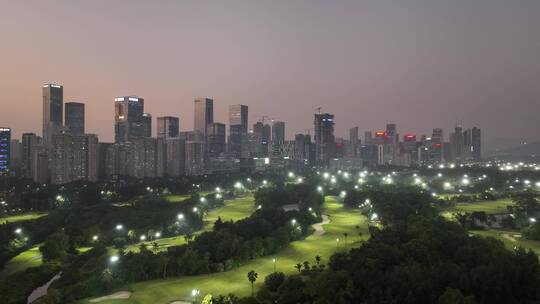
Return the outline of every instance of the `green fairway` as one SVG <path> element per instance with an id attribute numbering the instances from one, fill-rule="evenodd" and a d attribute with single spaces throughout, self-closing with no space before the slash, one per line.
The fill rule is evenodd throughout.
<path id="1" fill-rule="evenodd" d="M 492 237 L 502 241 L 508 249 L 512 249 L 517 246 L 520 246 L 526 249 L 530 249 L 538 255 L 540 255 L 540 241 L 529 240 L 522 236 L 519 231 L 491 229 L 489 230 L 475 230 L 470 232 L 474 234 L 479 235 L 486 237 Z"/>
<path id="2" fill-rule="evenodd" d="M 468 212 L 483 211 L 489 214 L 508 213 L 507 206 L 513 205 L 512 199 L 500 199 L 493 201 L 482 201 L 466 203 L 457 203 L 455 207 L 449 208 L 444 211 L 450 212 Z"/>
<path id="3" fill-rule="evenodd" d="M 255 209 L 254 206 L 254 199 L 252 195 L 225 201 L 223 206 L 209 211 L 205 216 L 203 228 L 195 233 L 195 235 L 202 232 L 211 230 L 214 223 L 218 217 L 221 217 L 223 221 L 230 220 L 236 221 L 250 216 Z M 159 246 L 159 250 L 166 250 L 166 248 L 173 246 L 181 245 L 186 243 L 184 235 L 156 240 Z M 126 247 L 126 251 L 138 252 L 140 243 Z M 148 249 L 152 249 L 154 241 L 146 242 L 145 243 Z"/>
<path id="4" fill-rule="evenodd" d="M 184 200 L 189 198 L 192 195 L 186 194 L 182 195 L 169 195 L 165 196 L 165 199 L 170 202 L 174 203 L 178 203 L 184 201 Z"/>
<path id="5" fill-rule="evenodd" d="M 0 278 L 2 278 L 16 272 L 25 270 L 30 267 L 35 267 L 41 265 L 42 261 L 41 254 L 39 250 L 39 245 L 37 245 L 27 250 L 12 258 L 5 266 L 0 272 Z"/>
<path id="6" fill-rule="evenodd" d="M 274 266 L 272 259 L 276 258 L 275 266 L 277 271 L 288 273 L 297 272 L 293 265 L 307 261 L 314 265 L 316 254 L 322 257 L 322 263 L 326 263 L 331 254 L 338 250 L 347 250 L 353 246 L 357 246 L 368 237 L 367 220 L 358 210 L 345 209 L 332 198 L 327 198 L 324 207 L 324 213 L 330 217 L 330 223 L 323 226 L 326 232 L 324 235 L 312 235 L 303 240 L 294 242 L 274 256 L 267 257 L 253 260 L 242 266 L 231 271 L 206 275 L 191 276 L 172 279 L 143 282 L 130 285 L 128 289 L 133 291 L 132 298 L 125 300 L 109 300 L 101 303 L 169 303 L 176 300 L 182 300 L 189 301 L 193 300 L 190 295 L 192 289 L 196 288 L 200 290 L 202 295 L 210 293 L 214 295 L 233 293 L 239 296 L 246 296 L 250 294 L 251 288 L 246 276 L 248 271 L 255 270 L 260 277 L 255 284 L 256 288 L 262 285 L 265 276 L 273 272 Z M 236 214 L 232 211 L 226 215 L 218 214 L 226 219 Z M 348 233 L 348 239 L 346 243 L 342 233 Z M 359 236 L 358 232 L 362 232 L 362 236 Z M 339 242 L 335 240 L 339 238 Z"/>
<path id="7" fill-rule="evenodd" d="M 7 222 L 13 223 L 18 222 L 31 220 L 39 218 L 47 215 L 47 213 L 43 212 L 34 212 L 32 213 L 28 213 L 16 215 L 9 216 L 0 218 L 0 224 L 3 224 Z"/>

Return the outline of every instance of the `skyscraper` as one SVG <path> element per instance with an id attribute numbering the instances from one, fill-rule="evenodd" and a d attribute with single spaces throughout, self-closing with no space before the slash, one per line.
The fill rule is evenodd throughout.
<path id="1" fill-rule="evenodd" d="M 166 116 L 162 117 L 158 117 L 157 120 L 157 137 L 167 139 L 174 138 L 178 137 L 179 133 L 179 118 L 177 117 Z"/>
<path id="2" fill-rule="evenodd" d="M 452 155 L 453 160 L 458 161 L 463 161 L 465 157 L 464 156 L 464 138 L 463 134 L 462 127 L 461 125 L 456 125 L 454 132 L 450 134 L 450 140 Z"/>
<path id="3" fill-rule="evenodd" d="M 359 148 L 359 129 L 358 127 L 354 127 L 349 130 L 349 143 L 350 147 L 349 151 L 349 155 L 354 156 L 356 156 L 358 154 Z"/>
<path id="4" fill-rule="evenodd" d="M 471 133 L 471 147 L 472 156 L 474 160 L 481 160 L 482 156 L 481 141 L 481 129 L 476 127 L 473 127 Z"/>
<path id="5" fill-rule="evenodd" d="M 76 102 L 66 102 L 65 105 L 65 126 L 68 132 L 73 135 L 85 135 L 85 107 L 84 103 Z"/>
<path id="6" fill-rule="evenodd" d="M 21 175 L 26 178 L 32 178 L 33 176 L 32 172 L 33 159 L 34 151 L 38 145 L 42 144 L 41 137 L 37 136 L 33 133 L 22 133 L 22 154 L 21 159 L 22 163 L 21 168 Z"/>
<path id="7" fill-rule="evenodd" d="M 152 115 L 149 113 L 143 113 L 142 120 L 142 130 L 143 136 L 141 137 L 148 138 L 152 137 Z"/>
<path id="8" fill-rule="evenodd" d="M 314 138 L 316 150 L 316 164 L 319 166 L 328 166 L 330 158 L 334 157 L 335 144 L 334 129 L 334 115 L 326 113 L 322 114 L 314 114 L 314 132 L 315 130 Z"/>
<path id="9" fill-rule="evenodd" d="M 230 105 L 229 108 L 229 123 L 230 127 L 229 136 L 229 152 L 233 153 L 235 156 L 240 157 L 242 154 L 243 144 L 245 145 L 247 143 L 248 123 L 248 106 L 244 105 Z"/>
<path id="10" fill-rule="evenodd" d="M 46 145 L 50 144 L 52 140 L 52 136 L 61 132 L 63 121 L 63 88 L 61 85 L 53 84 L 45 84 L 42 89 L 43 93 L 43 140 Z"/>
<path id="11" fill-rule="evenodd" d="M 208 152 L 210 156 L 218 156 L 222 153 L 224 153 L 226 149 L 226 145 L 225 124 L 221 123 L 213 123 L 208 126 L 208 136 L 207 134 L 208 142 Z"/>
<path id="12" fill-rule="evenodd" d="M 144 99 L 136 96 L 127 96 L 123 97 L 119 97 L 115 98 L 115 142 L 126 142 L 134 139 L 143 138 L 145 130 L 143 126 L 144 122 L 143 118 L 144 108 Z"/>
<path id="13" fill-rule="evenodd" d="M 253 155 L 258 157 L 267 156 L 269 151 L 269 149 L 268 148 L 271 136 L 271 128 L 269 124 L 265 124 L 262 122 L 258 122 L 253 125 L 253 132 L 256 138 L 257 143 L 255 144 L 260 145 L 260 154 L 258 155 Z M 256 150 L 259 151 L 259 149 Z"/>
<path id="14" fill-rule="evenodd" d="M 200 132 L 202 134 L 206 137 L 207 133 L 207 129 L 210 124 L 214 122 L 213 115 L 213 100 L 209 98 L 198 98 L 193 102 L 195 103 L 194 120 L 194 131 Z"/>
<path id="15" fill-rule="evenodd" d="M 11 133 L 11 129 L 9 128 L 0 127 L 0 175 L 5 175 L 9 173 L 10 169 L 10 149 Z"/>
<path id="16" fill-rule="evenodd" d="M 272 143 L 275 145 L 280 145 L 284 143 L 285 141 L 285 122 L 281 121 L 274 121 L 272 124 Z"/>

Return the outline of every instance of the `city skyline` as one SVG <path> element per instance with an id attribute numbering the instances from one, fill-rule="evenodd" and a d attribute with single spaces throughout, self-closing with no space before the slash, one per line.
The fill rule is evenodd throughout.
<path id="1" fill-rule="evenodd" d="M 146 111 L 155 117 L 166 116 L 181 117 L 181 131 L 189 130 L 193 123 L 193 99 L 198 96 L 207 96 L 215 100 L 215 121 L 227 123 L 227 107 L 233 104 L 247 104 L 250 108 L 250 127 L 264 115 L 287 122 L 287 139 L 312 127 L 311 116 L 319 106 L 336 117 L 336 136 L 347 138 L 350 127 L 359 126 L 360 131 L 383 129 L 387 122 L 397 123 L 400 131 L 429 135 L 432 126 L 451 130 L 457 122 L 478 126 L 485 130 L 486 145 L 495 138 L 538 140 L 539 123 L 534 114 L 539 111 L 537 61 L 533 60 L 540 49 L 539 42 L 533 39 L 537 22 L 533 14 L 539 3 L 523 1 L 511 11 L 505 10 L 502 1 L 484 1 L 480 4 L 464 4 L 457 8 L 450 4 L 436 3 L 426 7 L 418 0 L 410 4 L 417 10 L 390 6 L 386 1 L 362 4 L 344 3 L 333 7 L 320 2 L 305 8 L 301 3 L 231 3 L 230 7 L 190 3 L 170 3 L 159 8 L 139 3 L 123 11 L 121 3 L 109 4 L 102 21 L 95 4 L 71 5 L 67 3 L 53 7 L 45 4 L 24 2 L 10 3 L 2 13 L 6 42 L 5 55 L 0 60 L 8 77 L 0 82 L 4 100 L 10 106 L 0 114 L 1 123 L 12 128 L 14 138 L 20 138 L 23 132 L 39 132 L 41 123 L 39 84 L 54 82 L 64 85 L 64 101 L 80 101 L 86 104 L 86 132 L 98 134 L 101 141 L 110 142 L 114 136 L 112 108 L 114 96 L 135 95 L 144 97 Z M 74 19 L 95 29 L 58 31 Z M 204 11 L 208 16 L 207 27 L 185 14 L 195 10 Z M 131 16 L 146 16 L 145 21 L 127 26 L 118 21 Z M 30 20 L 40 20 L 36 13 L 59 17 L 39 26 Z M 82 41 L 78 47 L 68 41 L 77 36 L 89 36 L 92 46 Z M 45 38 L 54 40 L 35 53 L 34 48 Z M 280 18 L 281 22 L 262 23 L 250 16 L 256 12 L 263 22 Z M 198 31 L 185 32 L 179 19 Z M 85 58 L 94 58 L 101 63 L 89 65 Z M 323 9 L 328 18 L 319 22 Z M 249 49 L 241 46 L 251 40 Z M 416 16 L 422 16 L 419 22 L 413 22 Z M 17 53 L 8 45 L 17 45 Z M 102 27 L 111 29 L 103 35 Z"/>

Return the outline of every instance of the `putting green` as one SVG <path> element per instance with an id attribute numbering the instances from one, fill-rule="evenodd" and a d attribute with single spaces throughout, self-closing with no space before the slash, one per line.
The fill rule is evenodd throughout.
<path id="1" fill-rule="evenodd" d="M 186 199 L 190 198 L 190 195 L 188 194 L 184 194 L 186 195 L 169 195 L 165 196 L 165 199 L 170 202 L 173 203 L 179 203 L 185 200 Z"/>
<path id="2" fill-rule="evenodd" d="M 206 275 L 191 276 L 172 279 L 151 281 L 133 284 L 125 287 L 133 291 L 131 299 L 121 300 L 109 300 L 101 303 L 117 303 L 121 304 L 134 303 L 170 303 L 177 300 L 192 301 L 190 294 L 192 289 L 196 288 L 200 290 L 202 296 L 209 293 L 215 295 L 233 293 L 239 296 L 246 296 L 250 294 L 251 288 L 246 276 L 247 272 L 254 269 L 260 277 L 255 284 L 256 289 L 261 286 L 266 276 L 274 271 L 274 263 L 271 259 L 276 258 L 275 269 L 288 274 L 296 272 L 295 265 L 306 261 L 315 264 L 315 256 L 319 255 L 322 259 L 322 263 L 326 263 L 331 255 L 336 251 L 347 250 L 353 246 L 357 246 L 368 237 L 367 219 L 357 210 L 346 209 L 333 198 L 327 197 L 324 206 L 324 213 L 330 217 L 330 223 L 323 226 L 326 232 L 319 236 L 312 235 L 303 240 L 294 242 L 274 256 L 270 256 L 253 260 L 238 268 L 231 271 Z M 346 243 L 343 233 L 349 233 Z M 228 218 L 224 215 L 220 214 L 224 218 Z"/>
<path id="3" fill-rule="evenodd" d="M 10 260 L 0 272 L 0 278 L 3 278 L 18 271 L 22 271 L 30 267 L 36 267 L 42 264 L 42 259 L 41 254 L 39 250 L 40 245 L 36 245 L 14 257 Z"/>
<path id="4" fill-rule="evenodd" d="M 45 212 L 34 212 L 32 213 L 28 213 L 16 215 L 5 217 L 0 218 L 0 224 L 3 224 L 7 222 L 13 223 L 18 222 L 31 220 L 39 218 L 47 215 L 47 213 Z"/>

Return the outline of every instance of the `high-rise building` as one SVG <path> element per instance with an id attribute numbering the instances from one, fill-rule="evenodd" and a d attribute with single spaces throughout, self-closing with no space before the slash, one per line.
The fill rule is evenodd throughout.
<path id="1" fill-rule="evenodd" d="M 246 150 L 248 131 L 248 106 L 244 105 L 230 105 L 229 108 L 229 126 L 230 128 L 228 145 L 229 143 L 229 152 L 238 157 L 242 156 L 243 149 Z"/>
<path id="2" fill-rule="evenodd" d="M 280 145 L 284 143 L 285 141 L 285 122 L 281 121 L 274 121 L 272 124 L 272 143 L 275 145 Z"/>
<path id="3" fill-rule="evenodd" d="M 167 176 L 176 177 L 185 175 L 186 158 L 185 160 L 185 140 L 177 137 L 173 138 L 166 139 L 166 172 Z"/>
<path id="4" fill-rule="evenodd" d="M 0 175 L 7 175 L 10 171 L 10 148 L 11 134 L 11 130 L 10 128 L 0 127 Z"/>
<path id="5" fill-rule="evenodd" d="M 22 145 L 20 141 L 16 139 L 12 139 L 10 142 L 10 170 L 11 172 L 16 174 L 16 176 L 20 177 L 21 175 L 22 153 Z M 2 150 L 1 148 L 0 146 L 0 150 Z"/>
<path id="6" fill-rule="evenodd" d="M 194 131 L 200 132 L 202 134 L 206 137 L 207 135 L 207 130 L 208 126 L 214 122 L 213 115 L 213 100 L 209 98 L 198 98 L 193 102 L 195 103 L 194 120 Z"/>
<path id="7" fill-rule="evenodd" d="M 269 151 L 269 149 L 268 149 L 271 137 L 271 128 L 269 124 L 265 124 L 262 122 L 258 122 L 253 125 L 253 133 L 255 137 L 258 142 L 257 144 L 260 145 L 260 154 L 255 153 L 252 156 L 260 157 L 267 156 Z"/>
<path id="8" fill-rule="evenodd" d="M 35 146 L 34 145 L 32 158 L 32 177 L 34 182 L 41 184 L 45 184 L 49 182 L 49 151 L 44 144 L 39 144 Z"/>
<path id="9" fill-rule="evenodd" d="M 208 143 L 208 154 L 213 157 L 218 156 L 226 151 L 226 143 L 225 124 L 221 123 L 213 123 L 208 126 L 208 133 L 207 137 Z"/>
<path id="10" fill-rule="evenodd" d="M 43 140 L 45 145 L 49 145 L 52 140 L 52 136 L 61 132 L 63 123 L 63 88 L 61 85 L 53 84 L 45 84 L 42 89 L 43 93 Z"/>
<path id="11" fill-rule="evenodd" d="M 349 155 L 354 156 L 358 155 L 360 142 L 359 139 L 359 129 L 358 127 L 354 127 L 349 130 L 349 147 L 350 145 L 349 151 Z"/>
<path id="12" fill-rule="evenodd" d="M 472 156 L 474 160 L 481 160 L 482 156 L 481 141 L 481 129 L 476 127 L 473 127 L 471 131 L 471 147 Z"/>
<path id="13" fill-rule="evenodd" d="M 369 145 L 373 144 L 372 143 L 372 132 L 370 131 L 365 131 L 364 136 L 364 144 Z"/>
<path id="14" fill-rule="evenodd" d="M 63 184 L 78 180 L 97 181 L 98 175 L 98 140 L 97 136 L 93 134 L 79 135 L 73 135 L 66 133 L 61 133 L 53 136 L 52 148 L 50 158 L 50 175 L 51 183 L 56 184 Z"/>
<path id="15" fill-rule="evenodd" d="M 179 118 L 177 117 L 166 116 L 164 117 L 158 117 L 157 120 L 157 137 L 166 139 L 175 138 L 179 136 Z"/>
<path id="16" fill-rule="evenodd" d="M 125 142 L 144 137 L 145 133 L 143 114 L 144 112 L 144 99 L 136 96 L 126 96 L 124 97 L 119 97 L 115 98 L 115 142 Z"/>
<path id="17" fill-rule="evenodd" d="M 52 184 L 64 184 L 72 181 L 71 171 L 72 169 L 72 161 L 74 153 L 73 148 L 73 139 L 71 135 L 63 133 L 53 135 L 52 140 L 51 147 L 52 145 L 50 159 L 51 159 L 50 168 L 50 176 Z"/>
<path id="18" fill-rule="evenodd" d="M 85 104 L 78 102 L 66 102 L 65 105 L 65 125 L 66 129 L 69 134 L 76 135 L 85 135 Z"/>
<path id="19" fill-rule="evenodd" d="M 314 132 L 315 130 L 314 138 L 316 150 L 316 164 L 319 166 L 328 166 L 330 158 L 334 157 L 335 144 L 334 129 L 334 115 L 326 113 L 322 114 L 314 114 Z"/>
<path id="20" fill-rule="evenodd" d="M 397 144 L 399 140 L 399 136 L 397 132 L 397 128 L 396 124 L 392 123 L 390 123 L 386 125 L 386 132 L 387 136 L 388 144 L 395 145 Z"/>
<path id="21" fill-rule="evenodd" d="M 464 137 L 462 127 L 461 125 L 457 125 L 455 128 L 454 133 L 450 133 L 450 141 L 452 153 L 452 156 L 453 160 L 458 161 L 462 161 L 465 159 L 464 150 Z"/>
<path id="22" fill-rule="evenodd" d="M 143 113 L 142 120 L 142 128 L 143 138 L 148 138 L 152 137 L 152 115 L 149 113 Z"/>
<path id="23" fill-rule="evenodd" d="M 434 128 L 432 134 L 431 140 L 431 144 L 429 148 L 430 154 L 430 161 L 435 162 L 440 162 L 444 161 L 443 144 L 444 140 L 443 135 L 443 129 L 441 128 Z"/>
<path id="24" fill-rule="evenodd" d="M 33 133 L 22 133 L 22 145 L 21 168 L 21 173 L 22 177 L 27 178 L 33 178 L 32 169 L 33 160 L 32 158 L 34 154 L 34 150 L 36 146 L 42 144 L 42 138 Z"/>

